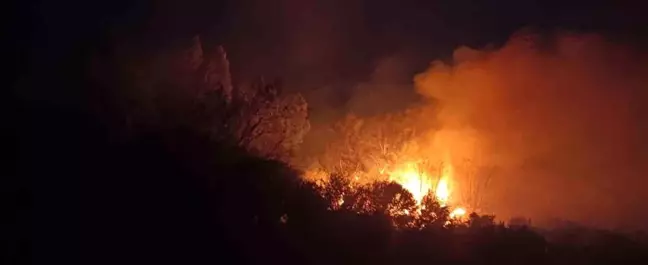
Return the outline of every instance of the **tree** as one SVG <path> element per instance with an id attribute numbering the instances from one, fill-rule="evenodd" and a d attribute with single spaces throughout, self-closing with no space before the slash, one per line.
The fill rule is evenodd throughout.
<path id="1" fill-rule="evenodd" d="M 330 209 L 337 210 L 350 205 L 345 199 L 353 192 L 351 188 L 350 182 L 347 178 L 337 174 L 332 174 L 324 184 L 321 188 L 321 194 L 329 204 Z"/>
<path id="2" fill-rule="evenodd" d="M 303 138 L 310 128 L 307 111 L 308 107 L 304 98 L 300 95 L 279 95 L 279 83 L 267 83 L 262 79 L 255 85 L 250 88 L 237 90 L 232 104 L 238 111 L 239 116 L 235 120 L 234 129 L 238 145 L 243 147 L 262 156 L 286 161 L 294 150 L 302 143 Z"/>
<path id="3" fill-rule="evenodd" d="M 333 175 L 325 188 L 325 196 L 331 203 L 332 209 L 349 211 L 361 214 L 378 215 L 389 216 L 396 227 L 410 227 L 415 225 L 414 220 L 417 207 L 416 202 L 411 194 L 399 184 L 392 182 L 377 182 L 366 185 L 360 185 L 352 186 L 348 179 L 338 175 Z"/>
<path id="4" fill-rule="evenodd" d="M 494 221 L 495 217 L 494 215 L 480 215 L 474 212 L 469 215 L 468 225 L 472 228 L 484 228 L 496 226 Z"/>
<path id="5" fill-rule="evenodd" d="M 429 192 L 423 199 L 421 203 L 421 211 L 420 215 L 418 219 L 418 226 L 422 228 L 440 228 L 447 224 L 450 219 L 450 214 L 449 210 L 447 206 L 442 206 L 438 200 L 433 192 Z"/>
<path id="6" fill-rule="evenodd" d="M 331 128 L 335 135 L 334 140 L 328 144 L 320 163 L 327 171 L 340 172 L 347 176 L 356 173 L 362 173 L 374 176 L 383 168 L 388 165 L 392 165 L 403 160 L 414 159 L 406 155 L 414 153 L 412 148 L 417 148 L 414 144 L 419 130 L 421 124 L 415 120 L 419 117 L 413 109 L 405 112 L 378 116 L 361 118 L 351 114 L 335 124 Z"/>
<path id="7" fill-rule="evenodd" d="M 463 205 L 468 205 L 473 209 L 480 210 L 487 206 L 484 199 L 487 194 L 489 186 L 497 172 L 497 168 L 494 166 L 490 166 L 478 157 L 474 159 L 464 159 L 463 162 L 456 166 L 461 172 L 464 185 L 464 192 L 459 194 L 460 198 L 459 199 Z"/>
<path id="8" fill-rule="evenodd" d="M 416 211 L 416 204 L 411 194 L 399 184 L 394 182 L 376 182 L 371 185 L 371 196 L 373 204 L 373 211 L 386 214 L 395 217 L 403 215 L 408 215 Z"/>
<path id="9" fill-rule="evenodd" d="M 212 138 L 221 141 L 230 141 L 248 151 L 263 157 L 286 161 L 302 141 L 310 126 L 308 119 L 308 106 L 304 98 L 299 94 L 282 94 L 281 89 L 281 83 L 277 81 L 269 82 L 262 78 L 248 86 L 233 86 L 229 66 L 229 62 L 223 47 L 219 46 L 208 56 L 205 55 L 199 38 L 194 38 L 194 44 L 186 53 L 184 62 L 187 66 L 182 69 L 190 69 L 189 81 L 185 83 L 196 88 L 188 90 L 195 91 L 193 113 L 192 124 L 200 124 L 202 130 L 210 134 Z"/>

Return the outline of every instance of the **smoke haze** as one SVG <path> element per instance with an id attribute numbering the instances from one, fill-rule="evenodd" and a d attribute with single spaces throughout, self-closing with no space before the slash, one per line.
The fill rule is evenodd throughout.
<path id="1" fill-rule="evenodd" d="M 550 37 L 537 35 L 525 31 L 514 35 L 500 50 L 483 51 L 462 47 L 455 50 L 452 63 L 433 62 L 428 70 L 416 76 L 416 91 L 426 98 L 434 99 L 439 109 L 438 118 L 444 126 L 442 130 L 476 135 L 479 145 L 479 152 L 489 154 L 483 163 L 496 166 L 500 169 L 489 189 L 487 200 L 495 213 L 502 217 L 520 215 L 541 221 L 551 218 L 564 218 L 594 225 L 622 225 L 631 220 L 638 224 L 647 219 L 642 193 L 646 170 L 646 123 L 645 92 L 648 81 L 648 65 L 644 54 L 627 46 L 613 43 L 597 35 L 556 34 Z"/>

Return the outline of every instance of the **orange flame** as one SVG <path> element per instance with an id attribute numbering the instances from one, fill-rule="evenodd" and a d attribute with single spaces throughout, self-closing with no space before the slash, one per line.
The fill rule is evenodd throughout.
<path id="1" fill-rule="evenodd" d="M 390 180 L 400 184 L 403 188 L 407 190 L 412 194 L 418 205 L 422 202 L 424 196 L 428 193 L 432 186 L 430 179 L 424 172 L 420 172 L 416 163 L 408 163 L 404 166 L 394 171 L 389 173 Z"/>
<path id="2" fill-rule="evenodd" d="M 449 181 L 453 176 L 453 166 L 449 163 L 444 163 L 444 167 L 436 187 L 435 194 L 436 198 L 440 203 L 443 206 L 447 205 L 450 198 L 451 192 L 449 185 Z"/>
<path id="3" fill-rule="evenodd" d="M 390 180 L 400 184 L 403 188 L 407 190 L 412 194 L 418 205 L 420 205 L 425 195 L 434 188 L 434 192 L 436 198 L 442 206 L 446 206 L 448 204 L 451 195 L 450 182 L 453 176 L 453 166 L 449 163 L 444 163 L 444 166 L 435 188 L 433 185 L 431 179 L 427 174 L 419 169 L 418 164 L 419 163 L 409 162 L 393 171 L 387 172 Z"/>
<path id="4" fill-rule="evenodd" d="M 453 192 L 454 168 L 447 156 L 443 164 L 443 166 L 436 176 L 431 174 L 422 168 L 422 163 L 415 161 L 400 163 L 393 165 L 377 165 L 375 170 L 392 181 L 400 185 L 411 194 L 420 212 L 422 205 L 423 198 L 432 192 L 441 206 L 447 207 L 451 205 L 450 210 L 450 218 L 458 220 L 464 218 L 467 212 L 466 208 L 452 205 L 454 201 L 452 197 Z M 351 185 L 361 185 L 366 176 L 371 176 L 357 172 L 351 175 Z M 325 171 L 317 172 L 313 170 L 307 171 L 306 178 L 312 180 L 326 176 Z M 343 198 L 339 198 L 335 203 L 339 206 L 345 203 Z M 416 214 L 416 212 L 412 212 L 406 211 L 405 214 Z"/>
<path id="5" fill-rule="evenodd" d="M 444 176 L 442 176 L 442 177 L 439 181 L 436 188 L 435 193 L 436 198 L 442 206 L 445 206 L 448 202 L 450 195 L 450 190 L 448 186 L 448 178 Z"/>
<path id="6" fill-rule="evenodd" d="M 460 207 L 456 208 L 450 213 L 450 218 L 457 219 L 461 219 L 467 212 L 464 208 Z"/>

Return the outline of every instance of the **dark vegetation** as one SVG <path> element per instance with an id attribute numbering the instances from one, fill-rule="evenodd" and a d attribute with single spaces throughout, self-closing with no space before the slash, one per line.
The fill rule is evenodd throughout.
<path id="1" fill-rule="evenodd" d="M 212 84 L 203 63 L 198 68 L 156 70 L 144 73 L 131 71 L 132 67 L 150 70 L 148 61 L 120 61 L 120 56 L 97 58 L 77 69 L 80 76 L 68 83 L 84 93 L 82 104 L 55 104 L 38 101 L 21 101 L 14 107 L 19 118 L 12 120 L 17 142 L 7 146 L 17 146 L 16 173 L 3 188 L 9 203 L 9 225 L 2 230 L 3 257 L 7 263 L 72 263 L 93 264 L 106 263 L 201 264 L 205 263 L 312 264 L 449 264 L 453 263 L 506 264 L 645 264 L 648 260 L 645 238 L 569 226 L 560 230 L 542 231 L 523 225 L 496 224 L 490 216 L 471 215 L 467 223 L 445 225 L 444 209 L 428 198 L 428 212 L 412 227 L 392 224 L 415 222 L 405 216 L 391 217 L 387 207 L 412 208 L 411 197 L 397 185 L 382 182 L 345 199 L 343 206 L 331 211 L 331 202 L 344 186 L 328 185 L 325 190 L 300 180 L 299 173 L 280 160 L 289 153 L 291 145 L 283 141 L 291 134 L 269 130 L 256 135 L 257 111 L 245 112 L 264 104 L 272 105 L 281 94 L 277 82 L 257 81 L 254 100 L 242 100 L 235 95 L 227 96 L 224 80 Z M 279 113 L 265 112 L 260 114 L 286 121 L 285 113 L 300 113 L 282 109 Z M 279 138 L 252 143 L 271 132 Z M 397 204 L 392 203 L 397 194 L 404 198 Z M 35 84 L 46 85 L 49 80 L 36 80 Z"/>

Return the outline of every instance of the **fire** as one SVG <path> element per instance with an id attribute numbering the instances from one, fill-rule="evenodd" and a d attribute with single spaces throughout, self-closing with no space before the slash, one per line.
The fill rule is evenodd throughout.
<path id="1" fill-rule="evenodd" d="M 436 188 L 435 193 L 436 198 L 440 203 L 444 207 L 448 202 L 450 195 L 450 190 L 448 186 L 448 178 L 444 176 L 439 180 L 439 181 Z"/>
<path id="2" fill-rule="evenodd" d="M 457 219 L 461 219 L 467 212 L 464 208 L 460 207 L 456 208 L 450 213 L 450 218 Z"/>
<path id="3" fill-rule="evenodd" d="M 389 173 L 390 180 L 400 184 L 403 188 L 407 190 L 412 194 L 418 205 L 420 205 L 424 197 L 429 191 L 433 187 L 429 177 L 425 173 L 420 171 L 416 163 L 407 163 L 404 167 Z"/>
<path id="4" fill-rule="evenodd" d="M 433 170 L 427 167 L 429 161 L 425 160 L 402 160 L 394 163 L 374 164 L 373 168 L 366 171 L 349 172 L 348 176 L 350 181 L 349 183 L 352 187 L 365 185 L 367 182 L 388 180 L 397 183 L 410 193 L 415 202 L 418 209 L 416 211 L 404 210 L 404 214 L 416 216 L 421 213 L 423 198 L 429 194 L 433 194 L 437 202 L 443 207 L 448 207 L 449 211 L 449 218 L 457 220 L 462 220 L 465 216 L 467 212 L 467 208 L 459 205 L 453 205 L 458 200 L 451 198 L 455 192 L 455 170 L 449 155 L 446 155 L 440 164 L 440 168 Z M 306 178 L 312 181 L 326 176 L 329 174 L 322 170 L 308 170 L 306 176 Z M 339 206 L 345 203 L 344 198 L 339 198 L 334 202 Z M 372 176 L 381 176 L 376 178 Z"/>
<path id="5" fill-rule="evenodd" d="M 403 188 L 407 190 L 412 194 L 418 205 L 420 205 L 424 197 L 429 191 L 433 189 L 433 184 L 430 176 L 424 172 L 419 168 L 418 163 L 410 162 L 401 167 L 396 170 L 390 172 L 386 172 L 389 176 L 390 180 L 400 184 Z M 451 194 L 450 183 L 453 173 L 453 166 L 449 163 L 445 163 L 437 182 L 436 187 L 434 187 L 434 194 L 437 200 L 442 206 L 446 206 L 449 202 Z M 384 169 L 380 171 L 384 173 Z"/>
<path id="6" fill-rule="evenodd" d="M 452 165 L 446 161 L 443 165 L 440 177 L 435 190 L 435 194 L 436 198 L 440 203 L 443 206 L 447 205 L 450 198 L 451 190 L 450 192 L 449 181 L 453 176 L 454 171 Z"/>

